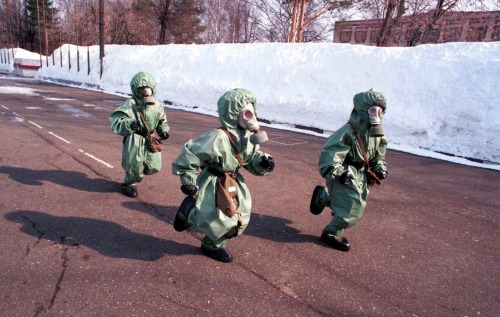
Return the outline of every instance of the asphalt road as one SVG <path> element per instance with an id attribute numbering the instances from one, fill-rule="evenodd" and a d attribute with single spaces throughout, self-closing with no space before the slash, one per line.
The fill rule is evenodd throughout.
<path id="1" fill-rule="evenodd" d="M 325 138 L 265 127 L 270 139 L 262 148 L 275 157 L 277 167 L 270 177 L 257 177 L 243 172 L 253 196 L 253 216 L 245 234 L 230 241 L 227 247 L 236 260 L 228 265 L 204 257 L 199 248 L 202 234 L 193 229 L 178 234 L 172 225 L 176 210 L 183 198 L 178 178 L 170 173 L 171 163 L 187 140 L 218 126 L 218 118 L 170 109 L 166 109 L 172 135 L 163 148 L 163 171 L 145 178 L 139 186 L 139 198 L 131 199 L 119 193 L 118 186 L 124 176 L 121 167 L 121 138 L 110 131 L 107 116 L 125 99 L 113 95 L 55 85 L 28 79 L 0 76 L 0 316 L 470 316 L 500 316 L 500 260 L 499 218 L 500 173 L 392 151 L 388 151 L 389 178 L 371 191 L 365 215 L 359 225 L 347 231 L 352 251 L 345 253 L 328 248 L 319 239 L 322 229 L 332 219 L 328 211 L 314 217 L 308 210 L 310 196 L 315 185 L 324 183 L 317 171 L 317 159 Z"/>

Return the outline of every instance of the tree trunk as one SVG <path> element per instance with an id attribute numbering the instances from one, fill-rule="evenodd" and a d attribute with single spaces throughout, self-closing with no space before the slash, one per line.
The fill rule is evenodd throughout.
<path id="1" fill-rule="evenodd" d="M 405 0 L 390 0 L 387 6 L 386 14 L 379 34 L 379 38 L 377 41 L 377 46 L 390 46 L 392 40 L 391 38 L 393 27 L 398 24 L 402 17 L 405 11 Z M 395 9 L 397 9 L 396 17 L 393 18 L 393 14 Z"/>
<path id="2" fill-rule="evenodd" d="M 290 31 L 289 38 L 288 42 L 295 42 L 296 32 L 296 26 L 297 14 L 298 0 L 294 0 L 293 5 L 291 19 L 291 27 Z"/>
<path id="3" fill-rule="evenodd" d="M 305 7 L 306 7 L 307 0 L 302 0 L 301 5 L 299 19 L 298 32 L 296 41 L 300 43 L 301 42 L 302 42 L 303 33 L 304 25 Z"/>
<path id="4" fill-rule="evenodd" d="M 421 43 L 424 44 L 428 43 L 429 38 L 432 32 L 437 21 L 448 11 L 452 8 L 455 7 L 458 2 L 458 0 L 449 1 L 447 4 L 447 7 L 445 7 L 445 3 L 446 4 L 444 0 L 438 0 L 436 6 L 436 8 L 433 13 L 431 19 L 425 28 Z"/>
<path id="5" fill-rule="evenodd" d="M 169 0 L 161 0 L 158 5 L 159 12 L 158 17 L 159 25 L 160 23 L 159 36 L 158 41 L 160 45 L 162 44 L 166 44 L 167 33 L 168 29 L 168 25 L 170 21 L 171 13 L 171 1 Z"/>

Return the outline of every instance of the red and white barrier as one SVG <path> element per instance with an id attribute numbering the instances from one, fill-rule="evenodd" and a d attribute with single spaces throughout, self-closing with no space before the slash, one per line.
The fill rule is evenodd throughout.
<path id="1" fill-rule="evenodd" d="M 37 74 L 39 68 L 41 67 L 39 59 L 18 58 L 14 58 L 14 74 L 17 76 L 31 77 L 35 77 Z"/>

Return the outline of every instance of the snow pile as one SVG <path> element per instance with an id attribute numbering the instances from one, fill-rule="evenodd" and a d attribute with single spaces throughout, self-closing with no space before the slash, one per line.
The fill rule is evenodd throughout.
<path id="1" fill-rule="evenodd" d="M 158 81 L 158 99 L 171 102 L 173 106 L 216 115 L 216 101 L 226 91 L 240 86 L 255 93 L 258 101 L 257 110 L 259 117 L 273 123 L 292 127 L 298 125 L 324 130 L 326 134 L 337 129 L 346 122 L 352 109 L 352 98 L 355 93 L 373 88 L 385 94 L 389 104 L 383 122 L 390 148 L 416 153 L 420 150 L 449 153 L 461 157 L 500 163 L 500 95 L 497 90 L 500 80 L 500 42 L 485 43 L 450 43 L 438 45 L 425 45 L 409 48 L 382 48 L 358 45 L 323 43 L 292 44 L 284 43 L 141 46 L 106 45 L 103 75 L 100 79 L 99 46 L 90 46 L 91 72 L 87 75 L 87 47 L 80 47 L 80 73 L 76 70 L 76 46 L 62 46 L 63 67 L 60 66 L 60 49 L 55 51 L 56 64 L 39 70 L 38 78 L 70 81 L 100 88 L 107 92 L 130 94 L 129 81 L 139 71 L 149 71 Z M 71 70 L 67 60 L 67 49 L 71 49 Z"/>

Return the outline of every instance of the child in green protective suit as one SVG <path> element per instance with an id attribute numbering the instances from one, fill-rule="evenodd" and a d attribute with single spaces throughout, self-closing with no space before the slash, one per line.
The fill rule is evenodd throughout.
<path id="1" fill-rule="evenodd" d="M 181 177 L 181 191 L 188 196 L 183 201 L 175 217 L 174 228 L 178 231 L 183 231 L 192 225 L 196 227 L 205 234 L 201 244 L 201 249 L 204 254 L 213 259 L 223 262 L 231 262 L 233 258 L 224 247 L 228 240 L 241 234 L 247 226 L 250 219 L 252 204 L 250 193 L 243 177 L 239 172 L 241 167 L 254 175 L 268 175 L 273 171 L 275 163 L 272 157 L 261 151 L 258 143 L 263 142 L 266 138 L 260 139 L 266 132 L 260 131 L 255 112 L 256 98 L 252 93 L 244 89 L 235 89 L 225 93 L 218 101 L 218 110 L 221 127 L 210 131 L 186 143 L 177 159 L 172 164 L 172 172 Z M 238 194 L 234 197 L 236 211 L 234 215 L 228 215 L 219 208 L 217 194 L 220 182 L 225 177 L 230 177 L 236 181 L 231 190 Z"/>
<path id="2" fill-rule="evenodd" d="M 382 117 L 386 110 L 386 99 L 381 93 L 370 90 L 356 94 L 353 99 L 354 107 L 351 113 L 349 122 L 331 135 L 324 145 L 319 158 L 319 172 L 326 180 L 327 188 L 318 186 L 314 189 L 310 205 L 310 212 L 316 215 L 321 213 L 325 206 L 329 206 L 332 210 L 333 219 L 324 229 L 320 239 L 335 249 L 343 251 L 349 251 L 350 247 L 348 240 L 343 236 L 344 230 L 357 224 L 363 215 L 370 186 L 374 184 L 387 177 L 387 170 L 385 158 L 387 143 L 381 124 Z"/>
<path id="3" fill-rule="evenodd" d="M 132 77 L 130 84 L 133 97 L 128 99 L 110 115 L 109 120 L 111 128 L 114 132 L 124 137 L 122 151 L 122 166 L 125 171 L 125 177 L 121 187 L 123 193 L 130 197 L 138 197 L 137 185 L 142 179 L 144 175 L 150 175 L 159 172 L 162 166 L 162 157 L 160 151 L 152 152 L 148 146 L 148 134 L 152 134 L 156 131 L 160 139 L 164 140 L 168 139 L 170 130 L 164 108 L 156 98 L 157 88 L 156 82 L 150 73 L 140 72 Z"/>

